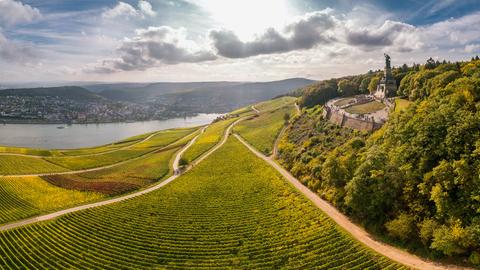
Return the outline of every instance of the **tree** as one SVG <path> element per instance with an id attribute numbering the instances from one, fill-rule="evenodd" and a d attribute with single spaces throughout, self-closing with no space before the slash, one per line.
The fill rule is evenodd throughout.
<path id="1" fill-rule="evenodd" d="M 283 117 L 283 118 L 286 123 L 289 122 L 290 118 L 290 114 L 289 113 L 285 113 Z"/>
<path id="2" fill-rule="evenodd" d="M 433 69 L 437 66 L 436 61 L 432 58 L 430 57 L 426 62 L 425 67 L 424 65 L 425 69 Z"/>
<path id="3" fill-rule="evenodd" d="M 189 163 L 190 162 L 186 159 L 182 157 L 183 158 L 180 158 L 179 162 L 179 166 L 182 167 L 187 166 Z"/>
<path id="4" fill-rule="evenodd" d="M 398 217 L 388 222 L 387 222 L 385 226 L 389 234 L 393 237 L 404 241 L 409 240 L 412 235 L 414 231 L 414 218 L 411 216 L 405 213 L 401 213 Z"/>
<path id="5" fill-rule="evenodd" d="M 380 80 L 381 79 L 377 76 L 373 77 L 370 81 L 369 86 L 368 84 L 368 89 L 370 93 L 374 93 L 375 92 Z"/>
<path id="6" fill-rule="evenodd" d="M 358 86 L 351 80 L 343 79 L 339 81 L 338 86 L 338 92 L 343 96 L 350 96 L 355 95 L 358 91 Z"/>
<path id="7" fill-rule="evenodd" d="M 359 88 L 359 92 L 362 93 L 369 93 L 369 91 L 368 87 L 370 82 L 372 78 L 369 76 L 364 78 L 363 78 L 360 84 Z"/>

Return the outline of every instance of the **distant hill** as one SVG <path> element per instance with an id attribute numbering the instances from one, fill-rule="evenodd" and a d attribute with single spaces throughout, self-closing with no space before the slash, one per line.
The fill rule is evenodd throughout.
<path id="1" fill-rule="evenodd" d="M 294 78 L 279 81 L 248 83 L 244 83 L 227 86 L 215 86 L 195 89 L 194 91 L 190 91 L 172 94 L 167 94 L 157 97 L 157 102 L 164 104 L 168 104 L 177 107 L 187 106 L 198 112 L 225 112 L 230 111 L 236 108 L 270 99 L 277 96 L 286 94 L 298 88 L 314 83 L 316 81 L 300 78 Z"/>
<path id="2" fill-rule="evenodd" d="M 154 102 L 168 106 L 172 106 L 189 111 L 204 112 L 226 112 L 245 105 L 269 99 L 279 95 L 287 94 L 293 90 L 313 83 L 316 81 L 300 78 L 294 78 L 279 81 L 265 82 L 199 82 L 177 83 L 168 83 L 164 82 L 145 84 L 128 83 L 88 85 L 84 87 L 97 93 L 105 98 L 119 101 L 142 102 Z"/>
<path id="3" fill-rule="evenodd" d="M 97 101 L 105 98 L 91 92 L 84 88 L 76 86 L 62 86 L 63 87 L 28 88 L 14 89 L 10 89 L 0 90 L 0 96 L 28 96 L 32 97 L 37 96 L 57 96 L 62 98 L 85 102 L 90 101 Z"/>
<path id="4" fill-rule="evenodd" d="M 212 113 L 217 112 L 227 112 L 236 108 L 266 100 L 289 93 L 296 89 L 309 85 L 315 82 L 304 78 L 293 78 L 279 81 L 265 82 L 184 82 L 179 83 L 171 82 L 145 83 L 124 83 L 94 84 L 81 86 L 73 86 L 13 89 L 0 90 L 0 96 L 14 95 L 19 96 L 57 96 L 78 101 L 91 101 L 100 100 L 123 101 L 139 103 L 154 103 L 163 107 L 167 107 L 175 111 Z"/>
<path id="5" fill-rule="evenodd" d="M 109 99 L 121 101 L 142 102 L 150 101 L 155 98 L 161 95 L 175 93 L 191 91 L 204 88 L 215 87 L 225 87 L 242 84 L 238 82 L 190 82 L 182 83 L 160 82 L 158 83 L 126 83 L 104 84 L 88 85 L 83 87 L 89 90 L 95 92 L 104 97 Z"/>

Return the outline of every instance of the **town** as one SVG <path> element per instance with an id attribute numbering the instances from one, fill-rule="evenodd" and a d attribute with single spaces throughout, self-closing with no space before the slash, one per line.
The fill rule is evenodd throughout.
<path id="1" fill-rule="evenodd" d="M 189 113 L 153 103 L 140 104 L 134 103 L 105 100 L 85 101 L 79 101 L 71 99 L 67 99 L 57 96 L 21 96 L 13 95 L 11 96 L 5 96 L 0 99 L 0 122 L 5 123 L 96 123 L 119 122 L 137 121 L 158 120 L 179 117 L 184 117 L 194 115 Z"/>

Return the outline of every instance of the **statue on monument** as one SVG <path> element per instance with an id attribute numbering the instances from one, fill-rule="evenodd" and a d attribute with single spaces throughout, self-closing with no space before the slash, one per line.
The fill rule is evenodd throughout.
<path id="1" fill-rule="evenodd" d="M 389 69 L 391 68 L 391 58 L 388 54 L 384 53 L 386 64 L 386 68 Z"/>
<path id="2" fill-rule="evenodd" d="M 397 88 L 396 81 L 394 77 L 392 76 L 391 63 L 391 58 L 388 54 L 384 53 L 385 61 L 385 66 L 384 75 L 381 79 L 374 94 L 375 97 L 379 99 L 384 99 L 392 96 L 395 95 Z"/>

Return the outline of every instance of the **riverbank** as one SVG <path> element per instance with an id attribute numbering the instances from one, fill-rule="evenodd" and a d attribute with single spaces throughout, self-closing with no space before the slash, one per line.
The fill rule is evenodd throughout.
<path id="1" fill-rule="evenodd" d="M 64 124 L 6 124 L 0 124 L 0 145 L 8 146 L 23 147 L 42 149 L 55 149 L 59 148 L 66 149 L 90 147 L 107 144 L 116 141 L 129 137 L 160 130 L 175 128 L 183 128 L 206 125 L 210 123 L 221 115 L 219 114 L 198 114 L 197 116 L 191 117 L 182 117 L 163 120 L 142 121 L 136 122 L 75 124 L 64 126 Z M 64 128 L 56 128 L 60 125 Z"/>

